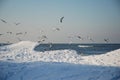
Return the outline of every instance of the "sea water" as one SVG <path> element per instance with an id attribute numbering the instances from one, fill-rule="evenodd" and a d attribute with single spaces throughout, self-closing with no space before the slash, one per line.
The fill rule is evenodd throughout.
<path id="1" fill-rule="evenodd" d="M 57 44 L 54 43 L 52 44 L 40 44 L 35 47 L 34 50 L 39 52 L 42 51 L 42 52 L 47 51 L 62 50 L 69 49 L 70 50 L 74 50 L 79 54 L 89 55 L 98 54 L 104 54 L 104 53 L 112 51 L 120 48 L 120 44 L 73 44 L 75 43 L 71 44 L 66 44 L 68 43 L 64 44 L 66 43 L 62 44 L 56 43 Z M 0 46 L 10 45 L 11 44 L 1 43 L 0 42 Z"/>
<path id="2" fill-rule="evenodd" d="M 58 50 L 62 50 L 66 49 L 73 50 L 77 51 L 78 54 L 93 55 L 91 54 L 104 54 L 104 53 L 112 51 L 120 48 L 120 44 L 41 44 L 37 46 L 33 49 L 36 51 L 45 51 Z"/>

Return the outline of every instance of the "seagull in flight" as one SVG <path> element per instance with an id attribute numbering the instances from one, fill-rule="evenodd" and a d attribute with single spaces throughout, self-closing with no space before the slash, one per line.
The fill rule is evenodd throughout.
<path id="1" fill-rule="evenodd" d="M 7 32 L 8 34 L 12 34 L 12 32 Z"/>
<path id="2" fill-rule="evenodd" d="M 22 39 L 21 39 L 18 37 L 17 36 L 18 41 L 22 41 Z"/>
<path id="3" fill-rule="evenodd" d="M 107 44 L 109 41 L 108 37 L 107 39 L 104 39 L 104 40 Z"/>
<path id="4" fill-rule="evenodd" d="M 60 29 L 58 28 L 55 29 L 58 31 L 60 31 Z"/>
<path id="5" fill-rule="evenodd" d="M 4 34 L 0 34 L 0 36 L 2 35 Z"/>
<path id="6" fill-rule="evenodd" d="M 62 23 L 64 18 L 64 16 L 60 18 L 60 22 Z"/>
<path id="7" fill-rule="evenodd" d="M 83 40 L 83 38 L 79 35 L 76 36 L 76 37 L 81 40 Z"/>
<path id="8" fill-rule="evenodd" d="M 17 35 L 22 35 L 23 33 L 22 32 L 18 32 L 18 33 L 15 34 Z"/>
<path id="9" fill-rule="evenodd" d="M 44 39 L 47 39 L 47 36 L 46 35 L 42 35 L 43 40 Z"/>
<path id="10" fill-rule="evenodd" d="M 87 38 L 88 39 L 93 42 L 95 41 L 90 37 L 88 35 Z"/>
<path id="11" fill-rule="evenodd" d="M 53 28 L 54 31 L 60 31 L 60 28 Z"/>
<path id="12" fill-rule="evenodd" d="M 20 24 L 21 23 L 14 23 L 16 26 Z"/>
<path id="13" fill-rule="evenodd" d="M 0 19 L 2 22 L 7 23 L 5 20 L 1 19 Z"/>

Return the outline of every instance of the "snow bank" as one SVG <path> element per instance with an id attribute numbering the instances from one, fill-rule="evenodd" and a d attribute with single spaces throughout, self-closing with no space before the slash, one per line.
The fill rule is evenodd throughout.
<path id="1" fill-rule="evenodd" d="M 108 52 L 105 54 L 97 55 L 93 55 L 84 57 L 83 56 L 84 60 L 89 60 L 87 61 L 88 63 L 89 64 L 93 63 L 95 65 L 100 65 L 113 66 L 119 66 L 120 68 L 120 49 L 116 50 L 113 51 L 109 52 Z"/>
<path id="2" fill-rule="evenodd" d="M 0 80 L 119 80 L 120 78 L 120 68 L 116 67 L 99 66 L 87 65 L 74 64 L 60 63 L 52 63 L 42 62 L 26 63 L 16 63 L 0 62 L 0 72 L 1 72 L 0 76 Z"/>
<path id="3" fill-rule="evenodd" d="M 65 62 L 67 63 L 82 64 L 99 65 L 106 66 L 120 66 L 120 49 L 110 52 L 106 53 L 107 54 L 96 55 L 84 56 L 78 55 L 76 51 L 72 50 L 58 50 L 50 51 L 38 52 L 34 51 L 35 46 L 39 45 L 38 43 L 27 41 L 23 41 L 21 42 L 7 46 L 3 47 L 2 48 L 1 50 L 3 49 L 4 51 L 0 51 L 0 60 L 4 61 L 17 62 L 21 63 L 22 62 L 33 62 L 37 61 L 48 62 Z"/>
<path id="4" fill-rule="evenodd" d="M 38 52 L 34 51 L 35 46 L 39 45 L 38 44 L 38 43 L 27 41 L 23 41 L 18 43 L 6 46 L 0 48 L 0 80 L 120 80 L 120 49 L 106 53 L 106 54 L 97 55 L 83 56 L 77 54 L 76 51 L 72 50 L 60 50 L 52 51 Z M 75 64 L 70 64 L 73 63 Z"/>

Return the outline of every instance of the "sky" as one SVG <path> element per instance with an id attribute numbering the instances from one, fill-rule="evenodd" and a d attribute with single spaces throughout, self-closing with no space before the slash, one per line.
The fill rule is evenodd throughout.
<path id="1" fill-rule="evenodd" d="M 0 36 L 0 43 L 5 42 L 7 42 L 14 43 L 19 41 L 19 39 L 24 40 L 37 41 L 41 40 L 42 35 L 46 35 L 48 39 L 45 39 L 45 43 L 50 43 L 48 42 L 57 43 L 67 43 L 71 42 L 76 43 L 105 43 L 104 39 L 109 39 L 109 43 L 120 43 L 120 1 L 118 0 L 0 0 L 0 19 L 4 19 L 7 23 L 0 21 L 0 34 L 4 34 Z M 63 22 L 61 24 L 60 19 L 62 17 L 64 16 Z M 93 38 L 94 42 L 88 39 L 88 35 L 92 40 Z M 59 31 L 55 30 L 55 28 L 59 28 L 61 30 Z M 20 33 L 22 32 L 24 34 L 16 35 L 16 33 Z M 77 38 L 77 36 L 81 36 L 83 38 L 81 39 Z M 15 25 L 15 23 L 20 23 L 19 25 Z M 6 33 L 8 32 L 12 32 L 12 34 Z M 24 33 L 27 32 L 27 34 Z"/>

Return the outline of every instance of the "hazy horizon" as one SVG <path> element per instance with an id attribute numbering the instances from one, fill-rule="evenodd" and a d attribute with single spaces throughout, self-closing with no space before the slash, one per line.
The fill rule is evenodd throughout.
<path id="1" fill-rule="evenodd" d="M 45 39 L 45 43 L 95 43 L 105 43 L 104 39 L 109 39 L 109 43 L 120 43 L 120 1 L 116 0 L 67 0 L 0 0 L 0 35 L 0 43 L 7 42 L 13 43 L 17 42 L 21 39 L 22 40 L 39 41 L 44 36 L 48 37 L 46 38 Z M 62 17 L 64 16 L 63 22 L 61 24 L 60 19 Z M 23 33 L 19 35 L 15 35 L 18 33 Z M 79 36 L 83 39 L 79 39 L 78 37 Z M 88 37 L 92 39 L 93 39 L 93 41 L 89 39 L 88 38 Z M 6 22 L 6 23 L 2 21 L 3 20 L 7 21 Z M 61 29 L 59 30 L 55 29 L 57 28 Z M 12 31 L 12 34 L 8 33 Z M 17 23 L 21 23 L 19 24 L 17 26 Z"/>

